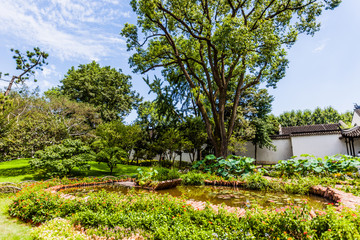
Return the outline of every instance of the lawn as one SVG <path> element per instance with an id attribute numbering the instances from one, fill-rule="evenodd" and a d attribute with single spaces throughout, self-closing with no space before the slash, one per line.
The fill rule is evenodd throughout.
<path id="1" fill-rule="evenodd" d="M 30 235 L 31 227 L 30 225 L 26 224 L 23 223 L 15 218 L 10 218 L 8 214 L 7 213 L 7 209 L 8 205 L 12 202 L 12 199 L 8 196 L 10 195 L 0 195 L 0 240 L 22 240 L 31 239 Z"/>
<path id="2" fill-rule="evenodd" d="M 38 175 L 35 171 L 30 169 L 28 161 L 31 159 L 17 159 L 19 160 L 14 160 L 0 163 L 0 182 L 15 182 L 15 183 L 27 180 L 41 180 L 41 176 Z M 109 169 L 105 163 L 89 162 L 91 169 L 84 174 L 84 173 L 74 170 L 74 176 L 105 176 L 110 175 L 116 176 L 125 175 L 133 175 L 137 173 L 138 166 L 129 165 L 125 165 L 119 164 L 114 170 L 112 174 L 110 174 Z"/>

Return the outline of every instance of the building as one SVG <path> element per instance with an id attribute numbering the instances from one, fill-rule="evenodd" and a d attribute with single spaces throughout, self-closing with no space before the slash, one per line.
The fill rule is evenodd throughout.
<path id="1" fill-rule="evenodd" d="M 257 148 L 257 163 L 268 164 L 275 164 L 280 160 L 290 159 L 293 156 L 299 156 L 302 154 L 310 154 L 319 157 L 329 156 L 339 154 L 345 154 L 355 156 L 360 152 L 360 107 L 354 110 L 352 122 L 352 128 L 348 129 L 344 129 L 341 127 L 341 123 L 335 124 L 324 124 L 303 126 L 287 127 L 280 127 L 278 135 L 272 136 L 273 143 L 276 147 L 276 150 L 263 149 Z M 239 155 L 243 155 L 255 158 L 255 146 L 249 142 L 246 145 L 247 151 L 238 153 Z"/>

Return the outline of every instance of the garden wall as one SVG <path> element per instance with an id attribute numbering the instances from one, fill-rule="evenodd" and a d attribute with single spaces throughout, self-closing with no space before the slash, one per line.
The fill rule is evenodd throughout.
<path id="1" fill-rule="evenodd" d="M 291 141 L 290 139 L 278 139 L 272 141 L 272 144 L 276 146 L 276 151 L 271 150 L 267 149 L 266 148 L 262 149 L 258 147 L 257 150 L 257 164 L 275 164 L 280 160 L 288 159 L 292 156 L 293 156 L 292 150 Z M 247 142 L 245 146 L 246 150 L 247 151 L 240 151 L 235 154 L 240 155 L 255 158 L 255 147 L 251 142 Z"/>
<path id="2" fill-rule="evenodd" d="M 339 154 L 347 154 L 345 141 L 339 138 L 342 136 L 339 134 L 334 134 L 332 135 L 328 135 L 306 136 L 292 136 L 291 139 L 293 151 L 293 156 L 299 156 L 302 154 L 311 154 L 317 157 L 321 157 L 334 155 Z"/>

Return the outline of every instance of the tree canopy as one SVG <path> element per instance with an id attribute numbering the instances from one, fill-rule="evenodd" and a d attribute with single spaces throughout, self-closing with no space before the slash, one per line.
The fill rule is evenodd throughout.
<path id="1" fill-rule="evenodd" d="M 128 114 L 137 104 L 140 99 L 138 94 L 134 91 L 130 90 L 132 86 L 130 81 L 131 77 L 128 75 L 123 74 L 121 70 L 117 70 L 108 66 L 102 67 L 94 61 L 88 64 L 80 65 L 78 69 L 71 67 L 61 82 L 60 90 L 62 94 L 66 95 L 71 99 L 76 101 L 89 103 L 99 108 L 103 121 L 108 121 L 120 119 Z"/>
<path id="2" fill-rule="evenodd" d="M 285 75 L 285 70 L 288 64 L 286 57 L 286 49 L 294 44 L 299 34 L 304 33 L 312 35 L 319 30 L 320 24 L 315 20 L 321 14 L 323 9 L 332 9 L 339 5 L 341 0 L 212 0 L 174 0 L 170 1 L 154 0 L 131 0 L 131 6 L 138 16 L 137 27 L 132 24 L 126 24 L 122 31 L 122 35 L 126 37 L 128 49 L 135 52 L 128 62 L 135 72 L 146 73 L 157 68 L 161 68 L 163 77 L 170 85 L 182 90 L 193 101 L 205 124 L 208 136 L 215 149 L 216 156 L 227 155 L 228 147 L 233 131 L 238 112 L 239 102 L 247 89 L 257 87 L 262 83 L 268 87 L 275 87 L 277 82 Z M 142 30 L 142 36 L 138 35 L 138 27 Z M 144 41 L 139 39 L 144 36 Z"/>
<path id="3" fill-rule="evenodd" d="M 272 116 L 273 120 L 279 124 L 284 127 L 291 126 L 300 126 L 307 125 L 322 124 L 339 123 L 340 120 L 350 125 L 352 118 L 352 112 L 347 112 L 342 114 L 333 108 L 329 107 L 322 109 L 318 106 L 314 111 L 308 110 L 302 110 L 304 111 L 298 110 L 296 111 L 294 110 L 282 113 L 278 117 Z"/>

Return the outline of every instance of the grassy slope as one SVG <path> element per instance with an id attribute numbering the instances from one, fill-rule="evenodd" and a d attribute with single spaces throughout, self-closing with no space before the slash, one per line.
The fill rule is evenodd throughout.
<path id="1" fill-rule="evenodd" d="M 31 226 L 20 222 L 19 220 L 12 218 L 9 217 L 7 213 L 7 208 L 9 204 L 10 204 L 12 200 L 7 196 L 1 196 L 0 194 L 0 240 L 23 240 L 32 239 L 30 236 Z"/>

